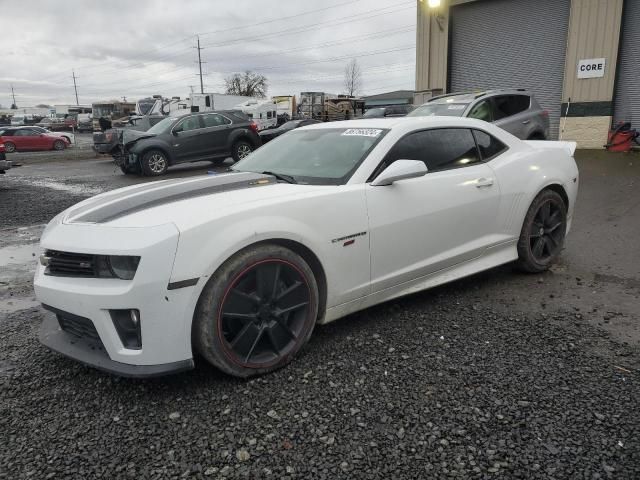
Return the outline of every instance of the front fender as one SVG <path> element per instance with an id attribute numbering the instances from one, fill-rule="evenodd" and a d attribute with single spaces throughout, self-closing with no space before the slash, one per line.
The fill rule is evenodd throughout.
<path id="1" fill-rule="evenodd" d="M 157 149 L 162 151 L 168 158 L 170 163 L 174 163 L 173 162 L 172 148 L 167 142 L 159 140 L 155 138 L 151 138 L 147 139 L 142 139 L 136 142 L 130 147 L 126 147 L 128 152 L 139 156 L 143 155 L 147 151 L 153 149 Z"/>

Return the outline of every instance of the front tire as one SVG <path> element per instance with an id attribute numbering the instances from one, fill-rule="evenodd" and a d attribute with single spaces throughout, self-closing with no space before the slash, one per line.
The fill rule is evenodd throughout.
<path id="1" fill-rule="evenodd" d="M 150 150 L 143 155 L 142 160 L 142 170 L 145 176 L 157 176 L 165 174 L 168 168 L 168 160 L 165 154 L 159 150 Z"/>
<path id="2" fill-rule="evenodd" d="M 61 151 L 64 150 L 66 145 L 64 141 L 60 140 L 56 140 L 53 144 L 53 149 L 57 151 Z"/>
<path id="3" fill-rule="evenodd" d="M 243 140 L 239 140 L 233 145 L 232 150 L 232 156 L 235 163 L 249 155 L 254 149 L 253 145 L 248 142 L 249 141 Z"/>
<path id="4" fill-rule="evenodd" d="M 518 266 L 526 272 L 537 273 L 547 270 L 551 264 L 555 262 L 563 247 L 567 223 L 567 207 L 565 202 L 559 194 L 552 190 L 543 190 L 533 201 L 528 211 L 524 221 L 517 247 L 519 257 Z"/>
<path id="5" fill-rule="evenodd" d="M 208 282 L 201 295 L 196 309 L 192 334 L 195 349 L 212 364 L 224 372 L 237 377 L 248 377 L 273 371 L 289 363 L 308 340 L 314 328 L 318 312 L 318 287 L 311 268 L 299 255 L 281 246 L 269 244 L 261 244 L 241 251 L 225 262 Z"/>

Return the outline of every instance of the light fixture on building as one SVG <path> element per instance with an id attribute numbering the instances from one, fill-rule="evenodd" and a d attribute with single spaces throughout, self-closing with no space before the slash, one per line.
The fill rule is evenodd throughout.
<path id="1" fill-rule="evenodd" d="M 429 9 L 433 10 L 432 15 L 435 19 L 441 32 L 444 31 L 444 22 L 446 21 L 446 17 L 439 11 L 442 4 L 441 0 L 427 0 L 427 5 Z M 424 0 L 420 0 L 420 2 L 424 2 Z"/>

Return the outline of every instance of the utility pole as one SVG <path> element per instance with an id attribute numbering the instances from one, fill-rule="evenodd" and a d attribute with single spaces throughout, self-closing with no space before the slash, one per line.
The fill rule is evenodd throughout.
<path id="1" fill-rule="evenodd" d="M 73 69 L 72 70 L 72 76 L 74 84 L 75 95 L 76 99 L 76 105 L 79 105 L 78 95 L 77 88 L 75 73 Z"/>
<path id="2" fill-rule="evenodd" d="M 123 96 L 121 97 L 124 103 L 126 103 L 127 99 L 126 101 L 126 96 Z"/>
<path id="3" fill-rule="evenodd" d="M 13 105 L 15 109 L 17 109 L 17 105 L 16 103 L 14 90 L 13 85 L 11 85 L 11 89 L 13 101 Z"/>
<path id="4" fill-rule="evenodd" d="M 197 37 L 197 46 L 198 54 L 199 72 L 200 80 L 201 94 L 205 93 L 204 92 L 203 84 L 203 80 L 201 54 L 202 47 L 200 47 L 200 45 L 199 34 Z"/>

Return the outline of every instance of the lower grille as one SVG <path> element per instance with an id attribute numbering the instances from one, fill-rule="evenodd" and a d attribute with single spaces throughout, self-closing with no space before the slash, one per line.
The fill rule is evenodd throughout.
<path id="1" fill-rule="evenodd" d="M 85 339 L 97 344 L 97 346 L 102 347 L 102 342 L 98 333 L 93 323 L 90 319 L 69 313 L 47 305 L 43 305 L 44 308 L 54 313 L 62 330 L 80 339 Z"/>
<path id="2" fill-rule="evenodd" d="M 95 255 L 73 253 L 69 252 L 64 252 L 52 250 L 48 250 L 44 253 L 48 258 L 48 266 L 44 274 L 56 276 L 91 277 L 96 277 L 95 264 Z"/>

